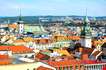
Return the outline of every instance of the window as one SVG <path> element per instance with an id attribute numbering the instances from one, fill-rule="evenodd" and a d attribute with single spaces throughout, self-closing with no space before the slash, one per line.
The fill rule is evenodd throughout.
<path id="1" fill-rule="evenodd" d="M 29 56 L 25 55 L 25 59 L 26 58 Z"/>

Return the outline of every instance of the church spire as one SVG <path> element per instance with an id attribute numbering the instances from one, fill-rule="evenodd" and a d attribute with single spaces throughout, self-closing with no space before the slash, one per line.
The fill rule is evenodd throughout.
<path id="1" fill-rule="evenodd" d="M 87 8 L 86 11 L 86 16 L 84 17 L 83 24 L 83 29 L 81 33 L 81 36 L 90 36 L 91 34 L 91 30 L 89 20 L 87 14 Z"/>
<path id="2" fill-rule="evenodd" d="M 84 18 L 84 23 L 89 23 L 89 20 L 87 14 L 87 8 L 86 10 L 86 16 Z"/>
<path id="3" fill-rule="evenodd" d="M 21 9 L 20 7 L 19 10 L 19 19 L 17 20 L 22 21 Z"/>

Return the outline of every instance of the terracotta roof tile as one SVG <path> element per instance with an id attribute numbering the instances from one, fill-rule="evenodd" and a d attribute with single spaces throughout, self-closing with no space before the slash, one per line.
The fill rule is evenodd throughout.
<path id="1" fill-rule="evenodd" d="M 73 60 L 66 60 L 62 61 L 49 61 L 48 64 L 54 67 L 67 66 L 73 65 L 76 64 L 81 64 L 81 61 Z"/>
<path id="2" fill-rule="evenodd" d="M 102 62 L 98 62 L 93 60 L 66 60 L 62 61 L 47 61 L 48 64 L 54 67 L 58 67 L 63 66 L 61 67 L 70 66 L 73 65 L 71 66 L 75 65 L 86 64 L 93 64 L 100 63 Z"/>
<path id="3" fill-rule="evenodd" d="M 54 70 L 52 69 L 41 66 L 36 69 L 38 70 Z"/>
<path id="4" fill-rule="evenodd" d="M 15 43 L 20 43 L 21 41 L 21 43 L 25 41 L 21 39 L 18 39 L 13 42 Z"/>
<path id="5" fill-rule="evenodd" d="M 26 42 L 31 42 L 35 40 L 31 37 L 26 37 L 22 39 Z"/>
<path id="6" fill-rule="evenodd" d="M 40 60 L 48 60 L 50 57 L 47 55 L 40 53 L 38 53 L 35 57 Z"/>
<path id="7" fill-rule="evenodd" d="M 12 63 L 11 62 L 11 60 L 8 55 L 0 55 L 0 65 L 4 65 Z"/>
<path id="8" fill-rule="evenodd" d="M 24 46 L 0 46 L 0 50 L 9 50 L 13 52 L 14 53 L 21 53 L 32 52 L 32 49 L 29 48 Z"/>
<path id="9" fill-rule="evenodd" d="M 9 24 L 10 29 L 11 28 L 15 28 L 15 29 L 19 26 L 16 24 Z"/>
<path id="10" fill-rule="evenodd" d="M 69 54 L 67 50 L 55 49 L 53 50 L 56 52 L 57 52 L 62 55 L 70 56 L 70 52 Z"/>
<path id="11" fill-rule="evenodd" d="M 11 59 L 3 59 L 5 60 L 0 60 L 0 65 L 4 65 L 11 64 L 12 60 L 11 62 Z"/>
<path id="12" fill-rule="evenodd" d="M 7 55 L 0 55 L 0 59 L 8 59 L 10 57 Z"/>

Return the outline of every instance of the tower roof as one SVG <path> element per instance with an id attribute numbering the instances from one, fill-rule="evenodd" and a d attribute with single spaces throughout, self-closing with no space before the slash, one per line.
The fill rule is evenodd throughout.
<path id="1" fill-rule="evenodd" d="M 87 16 L 84 17 L 84 22 L 89 23 L 89 20 Z"/>
<path id="2" fill-rule="evenodd" d="M 88 17 L 86 16 L 85 15 L 83 22 L 83 30 L 81 32 L 81 36 L 91 36 L 91 30 Z"/>

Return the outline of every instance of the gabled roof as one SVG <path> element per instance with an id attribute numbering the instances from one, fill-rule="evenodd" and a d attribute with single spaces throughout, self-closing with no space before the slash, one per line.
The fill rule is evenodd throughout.
<path id="1" fill-rule="evenodd" d="M 54 49 L 54 51 L 62 55 L 70 56 L 70 52 L 69 54 L 67 50 L 58 49 Z"/>
<path id="2" fill-rule="evenodd" d="M 0 46 L 0 51 L 5 50 L 9 50 L 13 52 L 14 53 L 28 53 L 33 52 L 33 50 L 27 47 L 23 46 Z"/>

